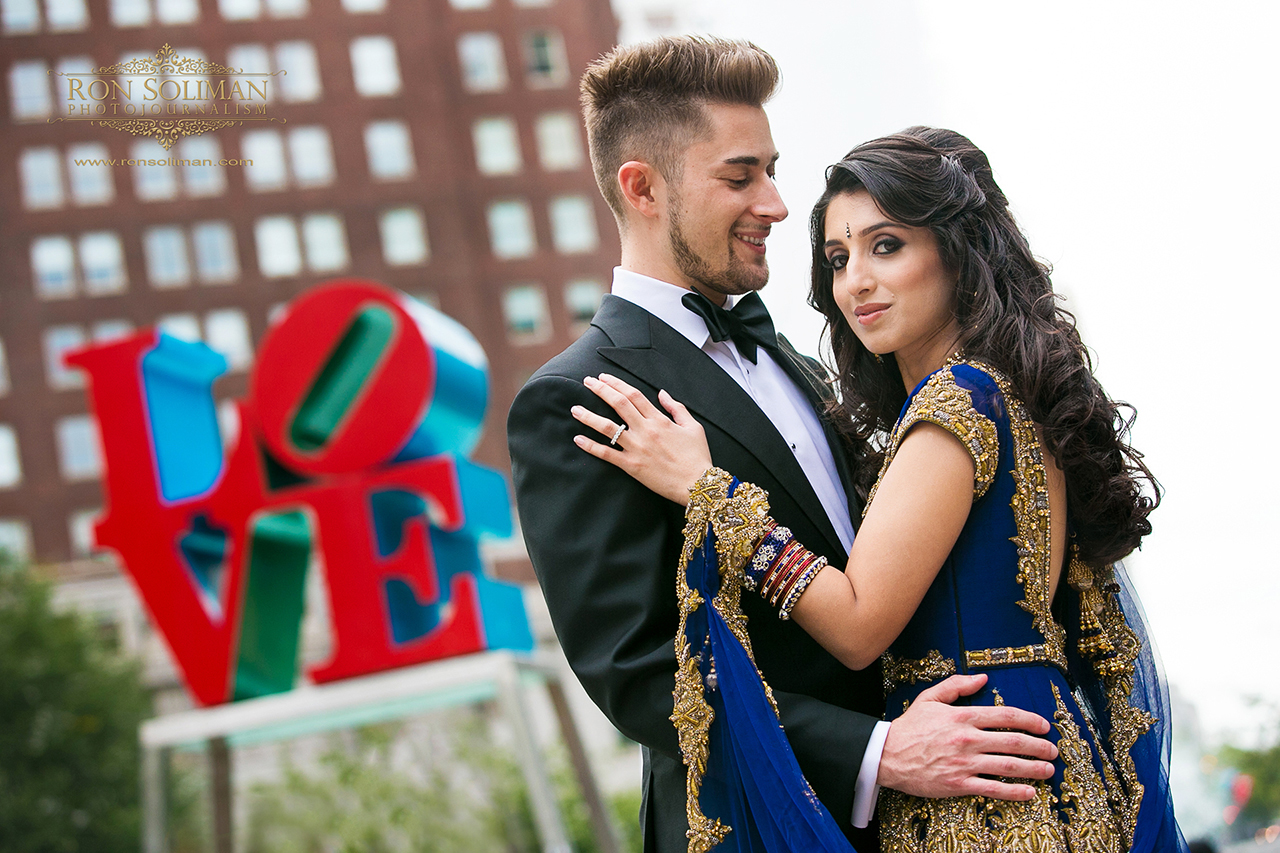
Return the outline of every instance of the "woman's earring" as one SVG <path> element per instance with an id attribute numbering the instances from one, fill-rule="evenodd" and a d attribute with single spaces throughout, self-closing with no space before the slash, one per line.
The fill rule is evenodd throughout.
<path id="1" fill-rule="evenodd" d="M 883 364 L 883 360 L 881 355 L 877 353 L 874 354 L 875 361 L 879 364 Z"/>

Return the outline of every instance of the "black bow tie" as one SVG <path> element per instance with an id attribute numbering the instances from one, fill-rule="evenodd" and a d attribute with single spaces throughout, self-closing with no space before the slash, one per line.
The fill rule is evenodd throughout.
<path id="1" fill-rule="evenodd" d="M 711 337 L 717 343 L 731 338 L 740 354 L 754 364 L 757 360 L 757 344 L 771 350 L 777 349 L 777 335 L 767 309 L 758 293 L 753 291 L 740 299 L 732 310 L 727 310 L 713 303 L 700 293 L 691 292 L 681 297 L 684 306 L 704 319 Z"/>

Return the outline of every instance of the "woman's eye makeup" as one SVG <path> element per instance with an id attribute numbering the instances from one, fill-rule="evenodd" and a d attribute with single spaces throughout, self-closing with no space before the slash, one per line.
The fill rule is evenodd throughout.
<path id="1" fill-rule="evenodd" d="M 873 252 L 876 254 L 890 254 L 898 250 L 904 245 L 902 240 L 891 236 L 884 236 L 876 240 L 873 246 Z"/>
<path id="2" fill-rule="evenodd" d="M 848 256 L 844 254 L 839 254 L 826 257 L 822 266 L 832 270 L 839 270 L 844 268 L 847 264 Z"/>

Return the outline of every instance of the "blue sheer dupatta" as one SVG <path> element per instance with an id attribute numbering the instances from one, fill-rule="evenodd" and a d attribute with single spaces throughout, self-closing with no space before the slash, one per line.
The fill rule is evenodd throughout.
<path id="1" fill-rule="evenodd" d="M 687 771 L 689 852 L 778 853 L 804 851 L 852 853 L 854 848 L 805 780 L 781 726 L 772 692 L 755 664 L 741 606 L 743 568 L 763 530 L 768 514 L 767 495 L 758 487 L 741 483 L 720 469 L 710 469 L 694 488 L 686 518 L 685 541 L 676 580 L 681 622 L 676 639 L 677 664 L 674 721 Z"/>
<path id="2" fill-rule="evenodd" d="M 1100 733 L 1099 747 L 1109 748 L 1107 758 L 1116 767 L 1129 802 L 1123 809 L 1133 838 L 1130 853 L 1185 853 L 1188 847 L 1175 818 L 1169 776 L 1171 737 L 1169 691 L 1137 595 L 1122 563 L 1115 563 L 1094 578 L 1077 559 L 1072 561 L 1067 578 L 1080 595 L 1066 597 L 1068 612 L 1066 617 L 1068 672 Z"/>

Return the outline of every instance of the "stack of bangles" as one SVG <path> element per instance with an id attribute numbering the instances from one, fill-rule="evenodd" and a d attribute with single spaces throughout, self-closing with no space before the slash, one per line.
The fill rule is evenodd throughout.
<path id="1" fill-rule="evenodd" d="M 780 619 L 787 620 L 795 604 L 809 584 L 828 563 L 825 558 L 812 553 L 796 540 L 789 529 L 769 519 L 766 523 L 764 533 L 744 571 L 745 586 L 759 592 L 768 602 L 771 607 L 778 606 Z"/>

